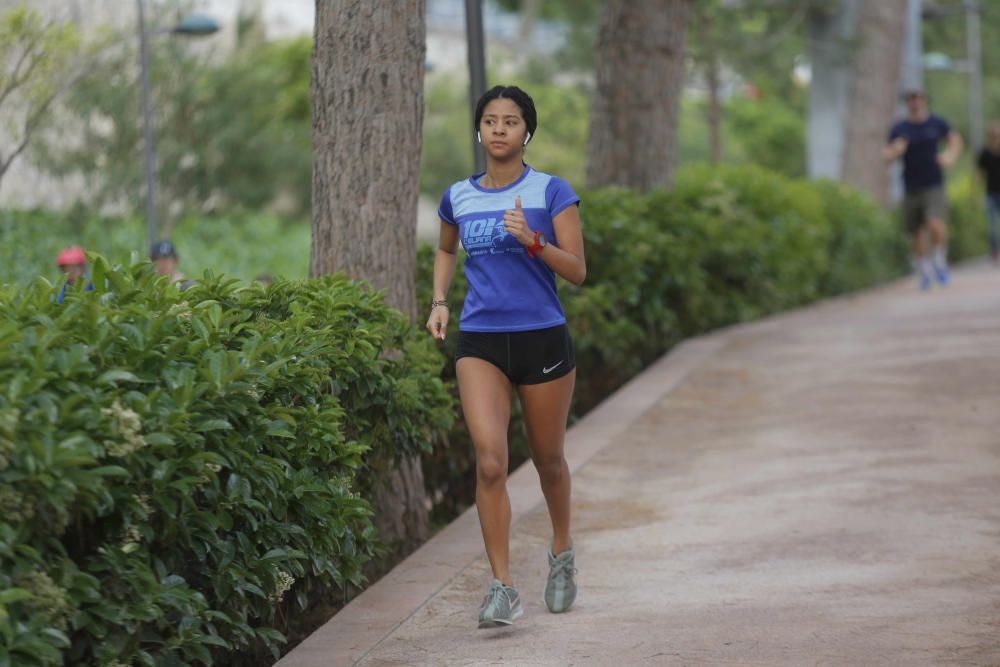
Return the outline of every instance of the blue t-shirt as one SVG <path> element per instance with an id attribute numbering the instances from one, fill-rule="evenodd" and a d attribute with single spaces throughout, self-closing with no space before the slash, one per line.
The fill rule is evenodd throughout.
<path id="1" fill-rule="evenodd" d="M 524 246 L 505 230 L 503 220 L 505 211 L 515 209 L 515 197 L 520 196 L 525 218 L 530 229 L 543 232 L 549 243 L 559 247 L 552 220 L 564 209 L 581 201 L 563 179 L 534 170 L 526 165 L 521 175 L 514 183 L 499 189 L 486 189 L 478 183 L 481 173 L 452 185 L 444 192 L 438 212 L 439 217 L 449 224 L 458 225 L 461 242 L 467 254 L 465 268 L 468 290 L 460 320 L 460 330 L 482 332 L 513 332 L 547 328 L 565 323 L 565 316 L 556 292 L 555 274 L 540 257 L 530 258 Z"/>
<path id="2" fill-rule="evenodd" d="M 908 147 L 903 156 L 903 178 L 905 191 L 910 194 L 942 185 L 944 180 L 942 170 L 937 161 L 939 143 L 952 131 L 949 125 L 941 116 L 930 114 L 923 123 L 913 123 L 905 119 L 894 124 L 889 134 L 889 143 L 899 137 L 905 137 L 908 141 Z"/>

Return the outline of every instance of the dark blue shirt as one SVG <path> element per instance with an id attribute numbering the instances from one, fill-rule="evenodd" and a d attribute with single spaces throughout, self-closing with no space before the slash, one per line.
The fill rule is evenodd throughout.
<path id="1" fill-rule="evenodd" d="M 914 123 L 905 119 L 898 122 L 893 126 L 889 134 L 889 143 L 899 137 L 905 137 L 908 141 L 908 147 L 903 156 L 903 177 L 905 192 L 910 193 L 918 192 L 943 185 L 944 180 L 942 170 L 937 160 L 939 144 L 951 131 L 949 124 L 939 116 L 932 114 L 922 123 Z"/>

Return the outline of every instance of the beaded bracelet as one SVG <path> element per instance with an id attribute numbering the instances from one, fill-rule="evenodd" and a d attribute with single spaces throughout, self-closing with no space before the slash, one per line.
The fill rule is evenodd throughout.
<path id="1" fill-rule="evenodd" d="M 432 309 L 436 307 L 441 306 L 448 307 L 447 301 L 443 300 L 432 300 L 431 307 Z"/>

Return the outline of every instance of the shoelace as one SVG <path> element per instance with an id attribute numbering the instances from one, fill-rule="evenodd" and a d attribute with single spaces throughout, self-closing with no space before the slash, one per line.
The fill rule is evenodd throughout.
<path id="1" fill-rule="evenodd" d="M 483 605 L 488 605 L 496 596 L 501 594 L 507 598 L 508 605 L 510 605 L 510 596 L 505 587 L 501 585 L 492 584 L 488 592 L 484 598 Z"/>
<path id="2" fill-rule="evenodd" d="M 552 575 L 555 577 L 562 577 L 564 580 L 570 578 L 578 572 L 577 568 L 570 565 L 570 558 L 561 559 L 557 557 L 554 564 L 552 567 Z"/>

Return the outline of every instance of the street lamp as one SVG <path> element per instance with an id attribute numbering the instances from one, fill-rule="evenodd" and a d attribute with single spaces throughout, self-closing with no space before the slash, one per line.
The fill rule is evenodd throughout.
<path id="1" fill-rule="evenodd" d="M 142 87 L 142 100 L 146 194 L 148 247 L 157 241 L 157 230 L 155 188 L 155 152 L 153 140 L 151 120 L 151 99 L 148 65 L 148 38 L 145 19 L 145 0 L 136 0 L 138 12 L 138 26 L 140 42 L 140 68 Z M 186 18 L 167 32 L 188 36 L 201 36 L 213 34 L 219 30 L 219 25 L 209 17 L 198 15 L 193 15 Z"/>
<path id="2" fill-rule="evenodd" d="M 465 4 L 467 51 L 470 79 L 470 105 L 473 119 L 478 100 L 486 91 L 485 50 L 483 31 L 482 0 L 466 0 Z M 477 142 L 473 140 L 474 173 L 485 171 L 486 167 L 485 155 Z M 477 128 L 473 128 L 473 138 Z"/>

